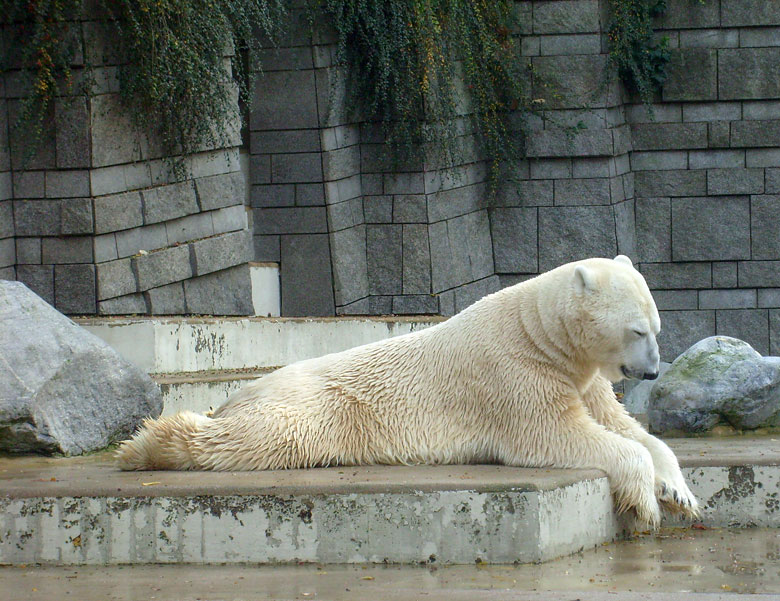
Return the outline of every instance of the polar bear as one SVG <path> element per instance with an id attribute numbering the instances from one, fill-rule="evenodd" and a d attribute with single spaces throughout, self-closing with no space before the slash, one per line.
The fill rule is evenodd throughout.
<path id="1" fill-rule="evenodd" d="M 186 412 L 146 422 L 133 439 L 123 442 L 117 453 L 120 469 L 258 470 L 336 465 L 494 463 L 531 467 L 598 468 L 607 472 L 618 510 L 633 510 L 640 521 L 656 526 L 660 519 L 659 504 L 673 512 L 696 516 L 698 503 L 684 481 L 676 457 L 666 444 L 649 434 L 617 401 L 610 382 L 628 378 L 655 379 L 659 366 L 659 315 L 646 283 L 626 256 L 611 259 L 589 259 L 571 263 L 487 296 L 446 321 L 431 328 L 290 365 L 254 381 L 232 395 L 211 417 Z"/>

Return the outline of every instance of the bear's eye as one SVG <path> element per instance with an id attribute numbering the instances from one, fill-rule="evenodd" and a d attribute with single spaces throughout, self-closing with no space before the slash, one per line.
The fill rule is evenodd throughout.
<path id="1" fill-rule="evenodd" d="M 637 336 L 641 338 L 645 337 L 647 334 L 646 332 L 638 330 L 633 330 L 633 333 Z"/>

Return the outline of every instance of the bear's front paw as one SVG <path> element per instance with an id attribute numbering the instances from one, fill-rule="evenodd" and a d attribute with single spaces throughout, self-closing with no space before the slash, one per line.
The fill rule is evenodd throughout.
<path id="1" fill-rule="evenodd" d="M 690 490 L 681 475 L 676 477 L 666 478 L 662 476 L 656 476 L 655 491 L 658 501 L 665 510 L 673 514 L 681 514 L 689 518 L 696 518 L 699 514 L 699 508 L 697 500 Z"/>

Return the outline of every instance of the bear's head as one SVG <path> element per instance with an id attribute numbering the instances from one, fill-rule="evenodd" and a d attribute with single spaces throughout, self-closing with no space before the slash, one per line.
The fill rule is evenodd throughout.
<path id="1" fill-rule="evenodd" d="M 603 376 L 614 382 L 625 378 L 644 379 L 654 379 L 658 376 L 660 355 L 656 338 L 660 330 L 660 321 L 657 309 L 644 278 L 633 266 L 629 257 L 619 255 L 614 260 L 604 259 L 591 259 L 575 263 L 572 276 L 575 299 L 582 326 L 581 333 L 584 349 L 591 361 L 595 362 Z"/>

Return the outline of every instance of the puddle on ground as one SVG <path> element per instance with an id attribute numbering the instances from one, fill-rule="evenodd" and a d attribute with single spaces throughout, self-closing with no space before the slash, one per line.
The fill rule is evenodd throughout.
<path id="1" fill-rule="evenodd" d="M 43 600 L 62 599 L 132 601 L 143 599 L 193 601 L 197 599 L 243 600 L 250 599 L 454 599 L 478 591 L 691 592 L 780 593 L 780 529 L 708 530 L 665 529 L 655 534 L 642 535 L 630 540 L 607 544 L 570 556 L 541 564 L 523 565 L 408 566 L 358 565 L 243 566 L 200 566 L 172 565 L 97 567 L 0 567 L 0 600 Z"/>

